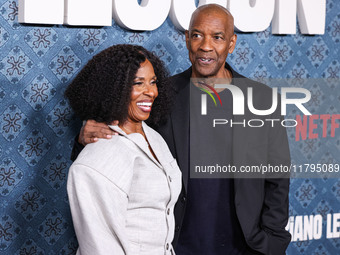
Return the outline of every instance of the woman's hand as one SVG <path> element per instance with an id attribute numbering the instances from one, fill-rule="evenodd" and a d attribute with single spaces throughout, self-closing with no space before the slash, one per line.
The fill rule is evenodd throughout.
<path id="1" fill-rule="evenodd" d="M 109 128 L 107 124 L 94 121 L 95 120 L 88 120 L 85 125 L 83 125 L 80 131 L 78 142 L 84 146 L 90 143 L 92 143 L 97 142 L 99 138 L 110 139 L 113 135 L 117 135 L 119 134 Z M 111 125 L 118 125 L 118 121 L 114 121 Z"/>

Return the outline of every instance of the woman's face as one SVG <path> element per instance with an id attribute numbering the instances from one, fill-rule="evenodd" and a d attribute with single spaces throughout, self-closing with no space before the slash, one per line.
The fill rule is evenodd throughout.
<path id="1" fill-rule="evenodd" d="M 138 122 L 143 121 L 149 118 L 153 102 L 158 95 L 158 91 L 156 81 L 157 83 L 157 78 L 154 72 L 153 67 L 149 60 L 144 61 L 146 62 L 141 63 L 140 67 L 137 72 L 134 80 L 131 95 L 131 100 L 129 105 L 128 114 L 128 119 L 134 122 Z"/>

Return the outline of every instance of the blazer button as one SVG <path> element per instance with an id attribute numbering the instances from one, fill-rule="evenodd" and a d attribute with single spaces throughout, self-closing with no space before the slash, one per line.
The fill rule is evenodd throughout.
<path id="1" fill-rule="evenodd" d="M 180 230 L 180 226 L 178 224 L 175 228 L 175 232 L 178 232 Z"/>
<path id="2" fill-rule="evenodd" d="M 170 249 L 169 248 L 169 243 L 167 243 L 166 246 L 166 250 Z"/>
<path id="3" fill-rule="evenodd" d="M 167 210 L 167 215 L 170 215 L 170 209 Z"/>
<path id="4" fill-rule="evenodd" d="M 181 201 L 183 203 L 187 202 L 186 201 L 186 197 L 184 196 L 182 196 Z"/>

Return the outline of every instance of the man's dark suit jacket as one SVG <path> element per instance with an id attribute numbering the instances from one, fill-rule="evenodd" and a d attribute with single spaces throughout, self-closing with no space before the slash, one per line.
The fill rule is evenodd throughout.
<path id="1" fill-rule="evenodd" d="M 270 255 L 283 255 L 290 241 L 290 235 L 285 229 L 288 219 L 288 206 L 289 178 L 279 179 L 268 178 L 246 179 L 234 179 L 236 212 L 246 241 L 250 248 L 263 254 Z M 176 247 L 185 211 L 187 186 L 189 175 L 189 138 L 190 86 L 191 68 L 172 77 L 172 81 L 175 87 L 176 96 L 174 106 L 166 123 L 156 129 L 166 141 L 182 172 L 183 180 L 182 190 L 175 208 L 175 215 L 176 225 L 173 246 Z M 260 128 L 243 127 L 239 125 L 233 126 L 232 163 L 237 167 L 265 164 L 278 165 L 290 165 L 290 156 L 286 131 L 277 121 L 275 127 L 264 126 Z M 253 87 L 254 105 L 256 109 L 269 109 L 271 105 L 272 91 L 269 87 L 246 78 L 234 71 L 227 63 L 225 67 L 231 71 L 233 78 L 233 84 L 241 89 L 246 97 L 248 87 Z M 245 105 L 245 115 L 234 116 L 234 121 L 240 121 L 252 119 L 283 119 L 280 115 L 280 108 L 270 116 L 256 116 L 249 112 Z M 83 147 L 76 142 L 70 158 L 74 160 Z"/>
<path id="2" fill-rule="evenodd" d="M 290 235 L 285 229 L 288 219 L 288 208 L 289 178 L 266 178 L 248 179 L 234 179 L 236 212 L 246 241 L 250 248 L 264 254 L 271 255 L 283 255 L 290 241 Z M 177 243 L 184 215 L 187 185 L 189 176 L 189 120 L 190 104 L 189 106 L 191 68 L 175 76 L 172 80 L 176 90 L 175 104 L 166 124 L 156 129 L 167 143 L 172 153 L 177 160 L 183 175 L 183 188 L 175 209 L 176 226 L 174 242 L 174 248 Z M 260 128 L 243 127 L 237 124 L 233 128 L 232 163 L 237 167 L 265 164 L 278 165 L 290 165 L 290 155 L 286 131 L 277 120 L 272 128 L 268 124 Z M 245 96 L 245 102 L 247 102 L 247 88 L 252 86 L 254 105 L 255 109 L 269 109 L 272 102 L 272 89 L 265 85 L 248 79 L 234 71 L 227 63 L 225 67 L 231 71 L 233 78 L 232 84 L 240 88 Z M 282 119 L 279 106 L 271 116 L 257 116 L 248 111 L 248 107 L 245 104 L 245 115 L 234 115 L 234 122 L 252 119 Z"/>

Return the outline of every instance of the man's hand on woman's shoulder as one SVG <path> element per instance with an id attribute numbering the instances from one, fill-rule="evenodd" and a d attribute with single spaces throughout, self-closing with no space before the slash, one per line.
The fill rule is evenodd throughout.
<path id="1" fill-rule="evenodd" d="M 88 120 L 81 128 L 78 140 L 79 143 L 85 146 L 86 144 L 97 142 L 99 138 L 110 139 L 113 135 L 117 135 L 117 133 L 108 127 L 108 125 L 104 123 L 93 121 L 95 120 Z M 117 125 L 119 121 L 115 121 L 112 125 Z"/>

